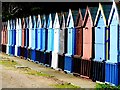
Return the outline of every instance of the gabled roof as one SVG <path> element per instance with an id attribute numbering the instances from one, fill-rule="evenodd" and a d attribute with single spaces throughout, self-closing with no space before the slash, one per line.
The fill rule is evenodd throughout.
<path id="1" fill-rule="evenodd" d="M 79 7 L 79 9 L 76 22 L 75 26 L 82 26 L 83 21 L 85 13 L 85 9 L 80 9 Z"/>
<path id="2" fill-rule="evenodd" d="M 118 22 L 120 25 L 120 3 L 115 2 L 117 3 L 115 3 L 113 0 L 112 8 L 110 12 L 109 18 L 108 21 L 108 27 L 110 24 L 113 13 L 114 9 L 115 9 L 117 17 L 118 17 Z"/>
<path id="3" fill-rule="evenodd" d="M 105 4 L 101 3 L 103 4 L 99 3 L 99 7 L 97 13 L 94 23 L 94 26 L 98 25 L 97 24 L 97 20 L 98 22 L 100 11 L 102 15 L 104 20 L 104 24 L 107 25 L 109 23 L 107 23 L 110 12 L 112 5 L 112 3 L 106 4 Z"/>
<path id="4" fill-rule="evenodd" d="M 120 25 L 120 1 L 118 4 L 116 1 L 116 5 L 118 13 L 119 23 Z"/>
<path id="5" fill-rule="evenodd" d="M 65 23 L 65 27 L 68 25 L 66 25 L 68 14 L 70 13 L 66 12 L 62 12 L 64 13 Z"/>
<path id="6" fill-rule="evenodd" d="M 61 28 L 61 23 L 62 17 L 62 13 L 60 13 L 62 12 L 58 13 L 58 16 L 60 28 Z"/>
<path id="7" fill-rule="evenodd" d="M 60 28 L 61 17 L 61 13 L 57 13 L 57 11 L 55 17 L 54 21 L 53 28 Z"/>
<path id="8" fill-rule="evenodd" d="M 52 28 L 52 19 L 51 12 L 47 17 L 47 28 Z"/>
<path id="9" fill-rule="evenodd" d="M 53 13 L 51 14 L 52 22 L 52 28 L 54 23 L 55 17 L 55 13 Z"/>
<path id="10" fill-rule="evenodd" d="M 34 14 L 32 21 L 32 27 L 35 28 L 36 28 L 36 16 Z"/>
<path id="11" fill-rule="evenodd" d="M 22 18 L 22 29 L 25 28 L 25 20 L 26 19 Z"/>
<path id="12" fill-rule="evenodd" d="M 72 10 L 72 18 L 73 16 L 74 27 L 78 26 L 77 25 L 77 18 L 79 15 L 79 14 L 78 10 Z"/>
<path id="13" fill-rule="evenodd" d="M 88 17 L 88 15 L 91 17 L 92 21 L 91 23 L 94 24 L 95 18 L 97 13 L 98 7 L 97 6 L 93 7 L 89 7 L 87 6 L 84 18 L 83 25 L 84 26 Z"/>
<path id="14" fill-rule="evenodd" d="M 60 25 L 60 29 L 65 29 L 65 20 L 64 13 L 62 13 L 61 18 Z"/>
<path id="15" fill-rule="evenodd" d="M 108 20 L 110 12 L 112 7 L 112 3 L 106 4 L 106 6 L 103 2 L 102 5 L 103 9 L 106 19 L 107 20 Z"/>
<path id="16" fill-rule="evenodd" d="M 41 16 L 41 26 L 42 28 L 46 28 L 46 22 L 47 24 L 46 20 L 46 16 L 44 14 L 42 15 Z"/>
<path id="17" fill-rule="evenodd" d="M 32 18 L 33 17 L 29 16 L 29 28 L 32 28 Z M 19 19 L 19 25 L 20 23 L 20 17 Z"/>
<path id="18" fill-rule="evenodd" d="M 10 21 L 8 19 L 7 26 L 7 30 L 10 30 Z"/>
<path id="19" fill-rule="evenodd" d="M 27 16 L 25 19 L 25 27 L 28 28 L 28 22 L 29 24 L 28 18 Z"/>
<path id="20" fill-rule="evenodd" d="M 18 18 L 16 18 L 16 27 L 15 27 L 17 31 L 19 29 L 18 22 Z"/>
<path id="21" fill-rule="evenodd" d="M 39 13 L 37 21 L 37 28 L 41 28 L 41 18 Z"/>

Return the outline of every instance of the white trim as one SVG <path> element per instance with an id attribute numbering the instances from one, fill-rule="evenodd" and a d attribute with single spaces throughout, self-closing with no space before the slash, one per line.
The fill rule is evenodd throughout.
<path id="1" fill-rule="evenodd" d="M 29 29 L 33 28 L 32 27 L 32 20 L 30 15 L 29 17 Z"/>
<path id="2" fill-rule="evenodd" d="M 41 21 L 40 14 L 38 14 L 38 16 L 37 27 L 39 30 L 41 27 Z"/>
<path id="3" fill-rule="evenodd" d="M 48 28 L 52 28 L 52 21 L 51 12 L 49 15 L 49 20 L 48 18 L 47 24 Z M 48 20 L 50 22 L 48 27 Z"/>
<path id="4" fill-rule="evenodd" d="M 56 11 L 55 20 L 54 18 L 53 28 L 60 28 L 59 20 L 57 12 Z"/>
<path id="5" fill-rule="evenodd" d="M 115 13 L 116 13 L 118 20 L 119 18 L 118 13 L 116 6 L 115 1 L 113 1 L 112 9 L 111 9 L 108 20 L 108 27 L 110 25 L 110 21 L 112 17 L 113 10 L 115 9 Z M 119 19 L 118 21 L 119 24 Z"/>
<path id="6" fill-rule="evenodd" d="M 68 28 L 68 26 L 69 17 L 71 17 L 71 18 L 72 22 L 71 20 L 72 26 L 70 27 L 69 28 L 74 27 L 74 23 L 72 13 L 70 8 L 69 11 L 69 12 L 67 20 L 67 24 L 66 24 Z"/>
<path id="7" fill-rule="evenodd" d="M 103 9 L 101 3 L 99 3 L 99 6 L 96 17 L 95 18 L 94 27 L 97 23 L 98 17 L 100 12 L 100 10 L 103 17 L 104 23 L 106 26 L 106 17 L 105 17 Z"/>

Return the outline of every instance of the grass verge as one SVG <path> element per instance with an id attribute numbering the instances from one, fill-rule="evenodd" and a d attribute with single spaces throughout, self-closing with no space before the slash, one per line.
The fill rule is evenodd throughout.
<path id="1" fill-rule="evenodd" d="M 8 59 L 6 60 L 0 60 L 0 64 L 5 66 L 8 67 L 14 67 L 16 65 L 20 65 L 18 63 L 13 60 Z"/>
<path id="2" fill-rule="evenodd" d="M 109 84 L 102 84 L 96 83 L 96 90 L 104 89 L 115 90 L 113 89 L 118 90 L 120 90 L 120 85 L 118 86 L 112 86 Z"/>
<path id="3" fill-rule="evenodd" d="M 54 76 L 41 72 L 34 70 L 28 67 L 26 68 L 20 68 L 20 70 L 22 70 L 25 74 L 38 76 L 51 77 L 51 78 L 54 77 Z"/>
<path id="4" fill-rule="evenodd" d="M 54 84 L 50 86 L 53 86 L 55 88 L 81 88 L 78 86 L 76 86 L 69 83 L 64 83 L 62 84 Z"/>

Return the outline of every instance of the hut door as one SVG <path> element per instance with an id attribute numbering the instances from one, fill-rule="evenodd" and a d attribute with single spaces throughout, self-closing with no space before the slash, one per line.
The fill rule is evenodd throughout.
<path id="1" fill-rule="evenodd" d="M 117 49 L 118 37 L 118 28 L 117 27 L 119 26 L 115 25 L 111 25 L 110 28 L 110 59 L 112 63 L 117 63 L 117 53 L 118 47 Z"/>
<path id="2" fill-rule="evenodd" d="M 82 33 L 82 28 L 77 28 L 76 31 L 76 55 L 80 55 L 81 57 L 82 53 L 82 35 L 83 31 Z"/>

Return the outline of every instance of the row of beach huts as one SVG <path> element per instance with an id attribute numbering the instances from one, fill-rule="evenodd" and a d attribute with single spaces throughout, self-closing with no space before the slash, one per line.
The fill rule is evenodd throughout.
<path id="1" fill-rule="evenodd" d="M 6 54 L 25 58 L 23 59 L 28 59 L 46 66 L 51 67 L 56 70 L 62 70 L 68 73 L 74 74 L 75 75 L 79 75 L 82 77 L 90 78 L 94 81 L 100 81 L 98 82 L 108 83 L 116 86 L 120 84 L 120 3 L 118 2 L 114 2 L 114 1 L 109 4 L 99 3 L 99 6 L 95 7 L 88 6 L 85 8 L 79 8 L 79 10 L 75 10 L 69 9 L 69 11 L 65 12 L 55 13 L 51 13 L 48 15 L 42 14 L 44 15 L 38 14 L 37 16 L 35 15 L 30 15 L 29 17 L 19 18 L 15 18 L 7 21 L 2 24 L 1 38 L 2 52 L 6 53 Z"/>

